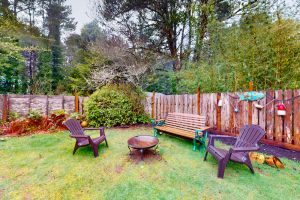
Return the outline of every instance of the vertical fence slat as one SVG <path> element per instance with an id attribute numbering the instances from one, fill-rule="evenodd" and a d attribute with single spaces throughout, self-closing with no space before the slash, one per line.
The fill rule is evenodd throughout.
<path id="1" fill-rule="evenodd" d="M 277 112 L 275 115 L 275 125 L 274 123 L 275 127 L 275 133 L 274 131 L 275 136 L 275 140 L 279 142 L 281 142 L 283 138 L 282 136 L 283 130 L 283 119 L 282 117 L 277 115 Z M 277 100 L 281 100 L 283 99 L 282 96 L 283 93 L 282 90 L 278 90 L 276 91 L 275 92 L 275 99 Z"/>
<path id="2" fill-rule="evenodd" d="M 299 94 L 300 96 L 300 90 L 294 90 L 294 134 L 293 132 L 294 138 L 294 144 L 296 145 L 300 145 L 300 99 Z"/>
<path id="3" fill-rule="evenodd" d="M 230 134 L 231 134 L 235 135 L 236 133 L 237 126 L 236 123 L 236 112 L 235 114 L 234 109 L 236 105 L 236 101 L 233 97 L 235 96 L 235 93 L 228 93 L 229 112 L 229 130 Z"/>
<path id="4" fill-rule="evenodd" d="M 292 90 L 285 90 L 284 93 L 284 99 L 288 101 L 285 101 L 284 103 L 286 107 L 286 114 L 284 117 L 284 127 L 283 138 L 283 142 L 292 143 L 293 137 L 292 139 L 292 135 L 293 123 L 292 125 L 293 119 L 293 94 Z"/>
<path id="5" fill-rule="evenodd" d="M 272 140 L 274 139 L 274 116 L 275 108 L 273 98 L 274 100 L 274 95 L 275 95 L 274 91 L 267 91 L 266 94 L 266 109 L 265 107 L 266 113 L 266 131 L 267 139 Z"/>
<path id="6" fill-rule="evenodd" d="M 266 92 L 264 91 L 261 92 L 264 93 L 265 97 L 262 99 L 258 101 L 258 104 L 264 107 L 260 110 L 258 110 L 258 119 L 259 123 L 258 123 L 261 127 L 261 128 L 265 130 L 266 128 L 266 106 L 265 108 L 266 104 Z"/>
<path id="7" fill-rule="evenodd" d="M 197 109 L 197 113 L 199 116 L 201 112 L 200 108 L 201 110 L 201 99 L 200 88 L 198 88 L 197 95 L 197 104 L 196 102 Z"/>
<path id="8" fill-rule="evenodd" d="M 221 113 L 222 115 L 221 111 L 221 107 L 223 106 L 219 106 L 218 103 L 221 99 L 221 93 L 217 93 L 217 96 L 215 104 L 216 104 L 216 121 L 217 119 L 216 123 L 216 126 L 218 130 L 221 130 Z"/>
<path id="9" fill-rule="evenodd" d="M 221 96 L 222 104 L 223 102 L 221 109 L 221 131 L 224 132 L 229 132 L 229 121 L 230 113 L 229 108 L 230 110 L 229 98 L 228 93 L 222 93 Z"/>

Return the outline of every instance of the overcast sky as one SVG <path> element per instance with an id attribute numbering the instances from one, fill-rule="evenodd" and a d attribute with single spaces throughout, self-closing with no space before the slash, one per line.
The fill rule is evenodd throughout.
<path id="1" fill-rule="evenodd" d="M 67 0 L 67 4 L 72 6 L 72 17 L 74 17 L 76 22 L 77 22 L 76 33 L 80 33 L 80 31 L 84 24 L 85 24 L 92 21 L 93 19 L 93 11 L 91 8 L 90 0 Z"/>

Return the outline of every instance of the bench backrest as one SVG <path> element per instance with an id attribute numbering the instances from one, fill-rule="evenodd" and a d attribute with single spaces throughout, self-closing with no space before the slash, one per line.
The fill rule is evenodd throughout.
<path id="1" fill-rule="evenodd" d="M 175 128 L 187 131 L 195 132 L 194 131 L 202 128 L 206 126 L 206 117 L 204 116 L 191 114 L 175 113 L 169 113 L 166 119 L 166 126 Z"/>

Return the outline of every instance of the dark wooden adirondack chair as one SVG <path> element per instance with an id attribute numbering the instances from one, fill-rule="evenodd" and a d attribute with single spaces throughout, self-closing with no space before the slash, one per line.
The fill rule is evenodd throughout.
<path id="1" fill-rule="evenodd" d="M 205 154 L 204 161 L 206 161 L 207 156 L 208 152 L 214 157 L 218 160 L 218 178 L 223 178 L 226 166 L 229 160 L 240 163 L 245 164 L 248 166 L 252 173 L 255 173 L 249 157 L 249 152 L 259 150 L 258 141 L 265 135 L 265 131 L 261 127 L 257 125 L 245 125 L 241 130 L 240 134 L 237 138 L 235 145 L 229 149 L 229 151 L 215 147 L 214 142 L 215 138 L 227 138 L 232 136 L 214 135 L 209 135 L 209 141 L 208 146 Z"/>
<path id="2" fill-rule="evenodd" d="M 64 124 L 68 129 L 70 132 L 70 137 L 77 139 L 76 140 L 75 147 L 74 145 L 73 155 L 75 154 L 76 150 L 80 147 L 91 145 L 92 149 L 93 147 L 94 156 L 97 157 L 98 157 L 98 148 L 99 144 L 105 141 L 107 148 L 108 146 L 108 142 L 107 144 L 106 136 L 104 131 L 104 127 L 96 128 L 85 128 L 83 129 L 78 121 L 74 119 L 68 119 L 68 120 L 64 122 Z M 99 137 L 92 139 L 89 135 L 85 135 L 83 132 L 87 130 L 99 130 L 100 132 L 100 137 Z"/>

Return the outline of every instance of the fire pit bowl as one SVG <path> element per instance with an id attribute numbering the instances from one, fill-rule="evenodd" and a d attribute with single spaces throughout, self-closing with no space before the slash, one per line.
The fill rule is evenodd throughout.
<path id="1" fill-rule="evenodd" d="M 141 154 L 142 161 L 143 159 L 143 154 L 145 150 L 150 149 L 156 147 L 155 150 L 156 153 L 156 150 L 159 140 L 155 137 L 148 135 L 138 135 L 140 136 L 135 136 L 129 139 L 128 140 L 128 147 L 130 151 L 130 155 L 131 153 L 131 149 L 135 149 L 140 151 L 142 155 Z"/>

